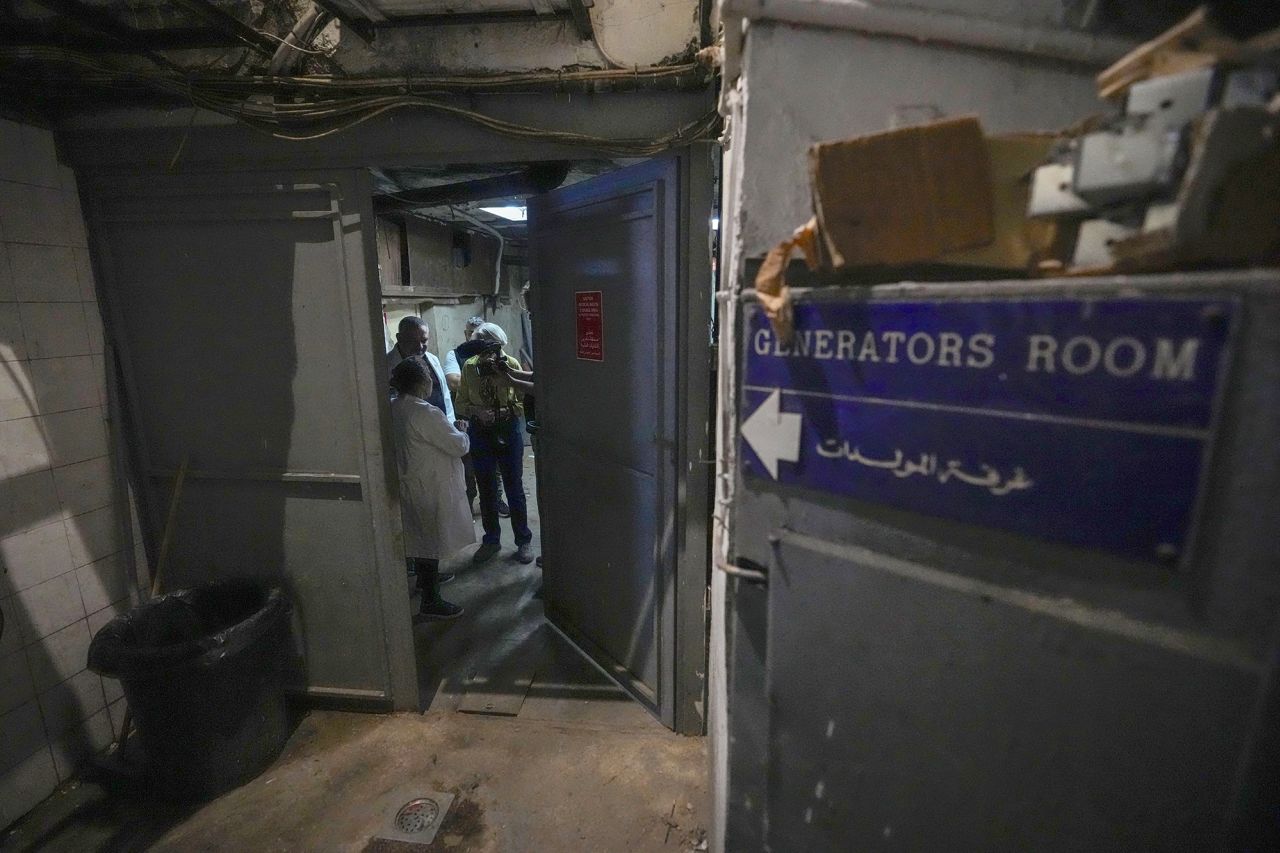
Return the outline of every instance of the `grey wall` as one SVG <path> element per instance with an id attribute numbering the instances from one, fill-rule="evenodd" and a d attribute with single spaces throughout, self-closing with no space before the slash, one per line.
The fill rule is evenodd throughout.
<path id="1" fill-rule="evenodd" d="M 1153 574 L 1105 557 L 796 490 L 735 481 L 725 555 L 770 568 L 769 588 L 718 578 L 712 602 L 724 595 L 725 693 L 723 752 L 715 771 L 728 782 L 718 840 L 721 849 L 1189 849 L 1224 837 L 1223 815 L 1243 802 L 1236 766 L 1248 766 L 1250 741 L 1260 732 L 1277 606 L 1277 545 L 1270 518 L 1280 509 L 1274 366 L 1280 359 L 1275 283 L 1245 279 L 1230 286 L 1246 296 L 1248 322 L 1209 496 L 1200 560 L 1183 575 Z M 976 113 L 990 132 L 1057 129 L 1105 107 L 1096 100 L 1092 67 L 755 20 L 746 31 L 741 80 L 730 80 L 726 107 L 734 113 L 726 173 L 724 290 L 732 312 L 734 291 L 752 286 L 750 263 L 812 215 L 804 163 L 807 145 L 921 120 L 924 104 L 944 115 Z M 1232 667 L 1028 615 L 912 576 L 998 583 L 1229 643 L 1241 653 Z M 927 4 L 1044 26 L 1055 22 L 1045 3 L 1021 16 L 1006 4 Z M 721 454 L 733 466 L 737 434 L 731 382 L 721 388 L 727 411 Z M 978 290 L 936 286 L 907 291 L 914 297 L 960 298 Z M 721 369 L 736 359 L 734 325 L 725 317 Z M 1008 285 L 1002 293 L 1042 294 L 1044 284 Z M 1059 285 L 1061 292 L 1104 291 L 1115 284 Z M 900 292 L 888 286 L 848 298 L 890 297 Z M 1199 280 L 1197 292 L 1226 286 L 1213 278 Z"/>
<path id="2" fill-rule="evenodd" d="M 744 253 L 758 257 L 813 215 L 808 192 L 806 156 L 809 145 L 926 120 L 930 113 L 941 116 L 978 115 L 986 132 L 1056 130 L 1101 109 L 1090 70 L 1004 57 L 968 49 L 923 45 L 900 39 L 870 37 L 847 32 L 801 28 L 769 22 L 752 23 L 744 56 L 745 122 L 735 143 L 744 162 L 736 214 Z"/>
<path id="3" fill-rule="evenodd" d="M 316 699 L 382 707 L 416 707 L 416 694 L 394 484 L 383 439 L 389 427 L 376 277 L 370 175 L 364 170 L 121 177 L 84 176 L 94 256 L 108 318 L 108 336 L 120 353 L 135 484 L 142 490 L 149 543 L 157 542 L 165 526 L 173 476 L 189 464 L 173 522 L 176 533 L 163 581 L 167 590 L 218 578 L 245 577 L 283 587 L 292 602 L 297 655 L 286 684 Z"/>
<path id="4" fill-rule="evenodd" d="M 757 258 L 812 215 L 806 171 L 806 150 L 811 143 L 886 129 L 895 122 L 920 121 L 924 104 L 947 116 L 975 112 L 988 130 L 996 132 L 1063 127 L 1098 109 L 1090 69 L 970 49 L 921 44 L 907 40 L 764 21 L 750 21 L 743 47 L 741 79 L 725 82 L 731 88 L 725 100 L 732 112 L 724 191 L 722 288 L 730 293 L 750 286 L 747 260 Z M 718 659 L 712 659 L 712 683 L 724 685 L 711 702 L 724 710 L 711 716 L 713 769 L 718 801 L 714 834 L 721 850 L 757 849 L 763 841 L 766 824 L 765 786 L 770 711 L 764 677 L 768 631 L 766 595 L 751 584 L 718 576 L 713 582 L 713 644 L 722 635 L 727 645 L 723 660 L 727 671 L 717 679 Z M 729 407 L 720 435 L 721 457 L 733 464 L 736 436 L 733 382 L 734 324 L 722 322 L 722 404 Z M 1029 18 L 1005 7 L 971 3 L 963 10 L 1035 24 L 1048 24 L 1045 3 L 1026 7 Z M 743 544 L 733 537 L 721 547 L 727 558 L 739 553 Z M 730 526 L 741 528 L 734 510 L 726 508 Z M 727 501 L 722 477 L 720 502 Z"/>
<path id="5" fill-rule="evenodd" d="M 52 134 L 47 130 L 0 120 L 0 603 L 5 625 L 0 642 L 0 828 L 11 823 L 68 779 L 87 757 L 109 745 L 118 734 L 125 703 L 118 682 L 100 678 L 85 668 L 91 634 L 129 604 L 127 501 L 118 494 L 108 433 L 102 328 L 74 174 L 57 161 Z"/>

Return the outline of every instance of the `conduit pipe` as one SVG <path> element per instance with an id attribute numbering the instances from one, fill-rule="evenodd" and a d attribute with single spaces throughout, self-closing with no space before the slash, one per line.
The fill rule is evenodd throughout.
<path id="1" fill-rule="evenodd" d="M 331 15 L 314 3 L 309 10 L 299 17 L 292 29 L 278 47 L 269 64 L 268 73 L 272 76 L 278 76 L 286 70 L 297 53 L 306 52 L 308 45 L 321 28 L 326 25 Z"/>
<path id="2" fill-rule="evenodd" d="M 499 242 L 497 255 L 495 261 L 495 279 L 492 295 L 496 297 L 500 294 L 501 286 L 502 261 L 505 245 L 505 240 L 502 234 L 490 225 L 462 210 L 454 210 L 454 214 L 471 223 L 483 231 L 496 237 Z"/>
<path id="3" fill-rule="evenodd" d="M 455 183 L 406 190 L 373 196 L 375 213 L 401 211 L 505 197 L 544 193 L 559 187 L 568 176 L 571 166 L 569 161 L 546 161 L 531 164 L 519 172 Z"/>

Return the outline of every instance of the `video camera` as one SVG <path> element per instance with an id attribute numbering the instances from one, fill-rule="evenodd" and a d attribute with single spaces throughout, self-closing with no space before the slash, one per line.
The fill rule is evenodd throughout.
<path id="1" fill-rule="evenodd" d="M 480 352 L 480 357 L 477 367 L 479 376 L 495 376 L 501 370 L 505 371 L 506 366 L 505 362 L 501 360 L 502 344 L 497 342 L 493 342 L 486 345 Z"/>

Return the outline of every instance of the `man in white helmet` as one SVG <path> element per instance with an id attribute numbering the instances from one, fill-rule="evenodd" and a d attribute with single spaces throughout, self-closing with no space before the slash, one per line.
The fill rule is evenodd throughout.
<path id="1" fill-rule="evenodd" d="M 486 343 L 474 337 L 475 331 L 486 322 L 480 315 L 469 317 L 464 326 L 464 342 L 446 354 L 444 365 L 445 374 L 451 394 L 456 395 L 461 385 L 462 365 L 471 357 L 478 354 L 484 349 Z M 474 502 L 478 492 L 472 459 L 469 453 L 463 457 L 466 489 L 466 493 L 469 503 Z M 509 507 L 502 499 L 502 482 L 499 476 L 498 491 L 498 514 L 502 517 L 509 517 L 510 513 Z"/>
<path id="2" fill-rule="evenodd" d="M 521 427 L 523 392 L 533 387 L 528 374 L 521 371 L 519 361 L 503 352 L 508 337 L 497 324 L 485 323 L 476 330 L 474 338 L 484 342 L 484 351 L 471 357 L 463 364 L 457 403 L 460 416 L 468 422 L 468 432 L 480 499 L 484 538 L 473 559 L 477 564 L 489 560 L 500 551 L 500 529 L 497 486 L 499 471 L 505 484 L 510 513 L 510 521 L 517 549 L 514 556 L 518 562 L 528 563 L 534 560 L 523 483 L 523 436 Z"/>

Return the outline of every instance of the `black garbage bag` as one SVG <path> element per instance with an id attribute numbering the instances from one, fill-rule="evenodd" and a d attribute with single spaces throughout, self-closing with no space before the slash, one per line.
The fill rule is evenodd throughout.
<path id="1" fill-rule="evenodd" d="M 238 785 L 261 772 L 280 752 L 290 731 L 283 684 L 284 662 L 287 652 L 289 602 L 281 590 L 242 580 L 216 582 L 160 596 L 111 621 L 96 633 L 90 646 L 88 667 L 98 674 L 120 679 L 141 741 L 148 773 L 178 795 L 210 795 Z"/>

